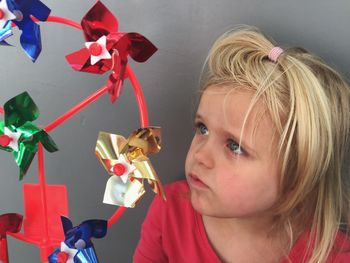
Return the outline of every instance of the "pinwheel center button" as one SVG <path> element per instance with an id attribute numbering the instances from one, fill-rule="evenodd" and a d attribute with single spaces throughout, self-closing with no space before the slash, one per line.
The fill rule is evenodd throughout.
<path id="1" fill-rule="evenodd" d="M 68 261 L 69 255 L 66 253 L 61 251 L 61 253 L 60 251 L 57 255 L 57 262 L 60 263 L 66 263 Z"/>
<path id="2" fill-rule="evenodd" d="M 20 22 L 21 21 L 23 20 L 23 13 L 19 10 L 14 10 L 13 13 L 16 17 L 16 20 Z"/>
<path id="3" fill-rule="evenodd" d="M 5 15 L 4 11 L 1 9 L 0 10 L 0 19 L 3 19 Z"/>
<path id="4" fill-rule="evenodd" d="M 11 139 L 8 135 L 1 135 L 0 138 L 0 146 L 5 147 L 7 147 L 10 143 L 12 141 L 12 137 Z"/>
<path id="5" fill-rule="evenodd" d="M 98 56 L 101 55 L 102 51 L 102 46 L 98 43 L 94 42 L 96 43 L 92 43 L 89 48 L 89 50 L 90 54 L 94 56 Z"/>
<path id="6" fill-rule="evenodd" d="M 122 176 L 125 172 L 126 171 L 126 167 L 123 164 L 119 163 L 113 166 L 113 173 L 118 176 Z"/>

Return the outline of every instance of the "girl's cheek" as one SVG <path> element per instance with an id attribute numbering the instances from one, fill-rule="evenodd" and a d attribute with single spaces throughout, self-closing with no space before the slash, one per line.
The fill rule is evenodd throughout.
<path id="1" fill-rule="evenodd" d="M 190 166 L 193 161 L 193 149 L 192 144 L 191 144 L 187 152 L 186 158 L 185 161 L 185 171 L 187 172 Z"/>

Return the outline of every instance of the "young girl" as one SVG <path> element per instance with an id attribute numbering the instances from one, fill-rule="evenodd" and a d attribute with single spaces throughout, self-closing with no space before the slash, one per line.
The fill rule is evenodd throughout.
<path id="1" fill-rule="evenodd" d="M 200 101 L 195 119 L 196 132 L 187 155 L 185 168 L 187 180 L 173 183 L 167 187 L 167 202 L 156 196 L 142 227 L 141 238 L 134 255 L 134 263 L 230 262 L 237 263 L 304 262 L 311 263 L 350 262 L 350 242 L 347 234 L 350 216 L 350 191 L 348 161 L 350 122 L 350 93 L 348 85 L 340 75 L 319 58 L 301 48 L 282 49 L 277 47 L 255 28 L 242 27 L 225 34 L 216 41 L 208 56 L 204 78 L 202 82 Z"/>

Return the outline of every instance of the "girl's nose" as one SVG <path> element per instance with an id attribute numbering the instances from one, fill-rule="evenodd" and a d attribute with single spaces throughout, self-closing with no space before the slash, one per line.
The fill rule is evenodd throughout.
<path id="1" fill-rule="evenodd" d="M 210 169 L 214 167 L 215 163 L 215 154 L 214 149 L 215 149 L 208 140 L 204 142 L 201 142 L 195 149 L 194 154 L 194 158 L 198 163 L 199 164 L 204 166 L 208 169 Z"/>

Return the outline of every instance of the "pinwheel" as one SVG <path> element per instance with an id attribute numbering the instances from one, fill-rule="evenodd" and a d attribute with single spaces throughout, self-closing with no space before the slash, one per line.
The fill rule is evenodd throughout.
<path id="1" fill-rule="evenodd" d="M 15 233 L 19 232 L 21 228 L 22 224 L 23 216 L 19 214 L 13 213 L 7 213 L 9 214 L 4 214 L 0 215 L 0 262 L 8 263 L 7 240 L 7 234 L 8 232 Z"/>
<path id="2" fill-rule="evenodd" d="M 46 21 L 51 11 L 48 7 L 39 0 L 2 0 L 0 3 L 0 41 L 3 41 L 7 38 L 12 35 L 11 26 L 11 21 L 18 26 L 18 27 L 22 32 L 20 39 L 21 44 L 23 49 L 34 63 L 41 51 L 42 47 L 41 43 L 40 26 L 35 23 L 32 19 L 32 15 L 36 18 L 41 21 Z"/>
<path id="3" fill-rule="evenodd" d="M 104 203 L 128 207 L 134 207 L 138 201 L 145 192 L 144 187 L 144 180 L 148 181 L 153 191 L 161 196 L 165 199 L 165 194 L 159 179 L 147 155 L 151 153 L 157 153 L 160 149 L 160 128 L 156 127 L 150 127 L 148 128 L 141 128 L 135 131 L 126 139 L 122 136 L 104 132 L 100 132 L 98 138 L 95 151 L 97 157 L 105 169 L 111 176 L 107 182 L 103 201 Z"/>
<path id="4" fill-rule="evenodd" d="M 53 152 L 59 150 L 51 137 L 42 129 L 31 122 L 38 118 L 39 114 L 38 108 L 30 96 L 27 92 L 23 92 L 6 102 L 4 106 L 4 121 L 0 121 L 0 149 L 13 153 L 15 161 L 20 168 L 20 172 L 19 176 L 21 181 L 26 173 L 38 149 L 38 143 L 40 142 L 48 152 Z"/>
<path id="5" fill-rule="evenodd" d="M 119 97 L 125 76 L 126 68 L 129 54 L 136 62 L 145 62 L 157 49 L 150 41 L 140 34 L 136 33 L 127 33 L 117 32 L 118 28 L 118 22 L 114 15 L 99 1 L 86 13 L 82 20 L 81 24 L 86 42 L 85 45 L 86 47 L 66 56 L 67 61 L 74 70 L 91 73 L 102 74 L 108 71 L 112 71 L 108 79 L 107 84 L 109 91 L 111 101 L 114 102 Z"/>
<path id="6" fill-rule="evenodd" d="M 48 258 L 50 263 L 97 263 L 98 259 L 95 252 L 94 247 L 91 241 L 92 238 L 102 238 L 106 235 L 107 231 L 107 220 L 88 220 L 83 222 L 78 226 L 74 227 L 71 221 L 67 218 L 62 216 L 61 219 L 65 235 L 65 239 L 64 242 L 61 242 L 61 247 L 53 252 Z"/>

